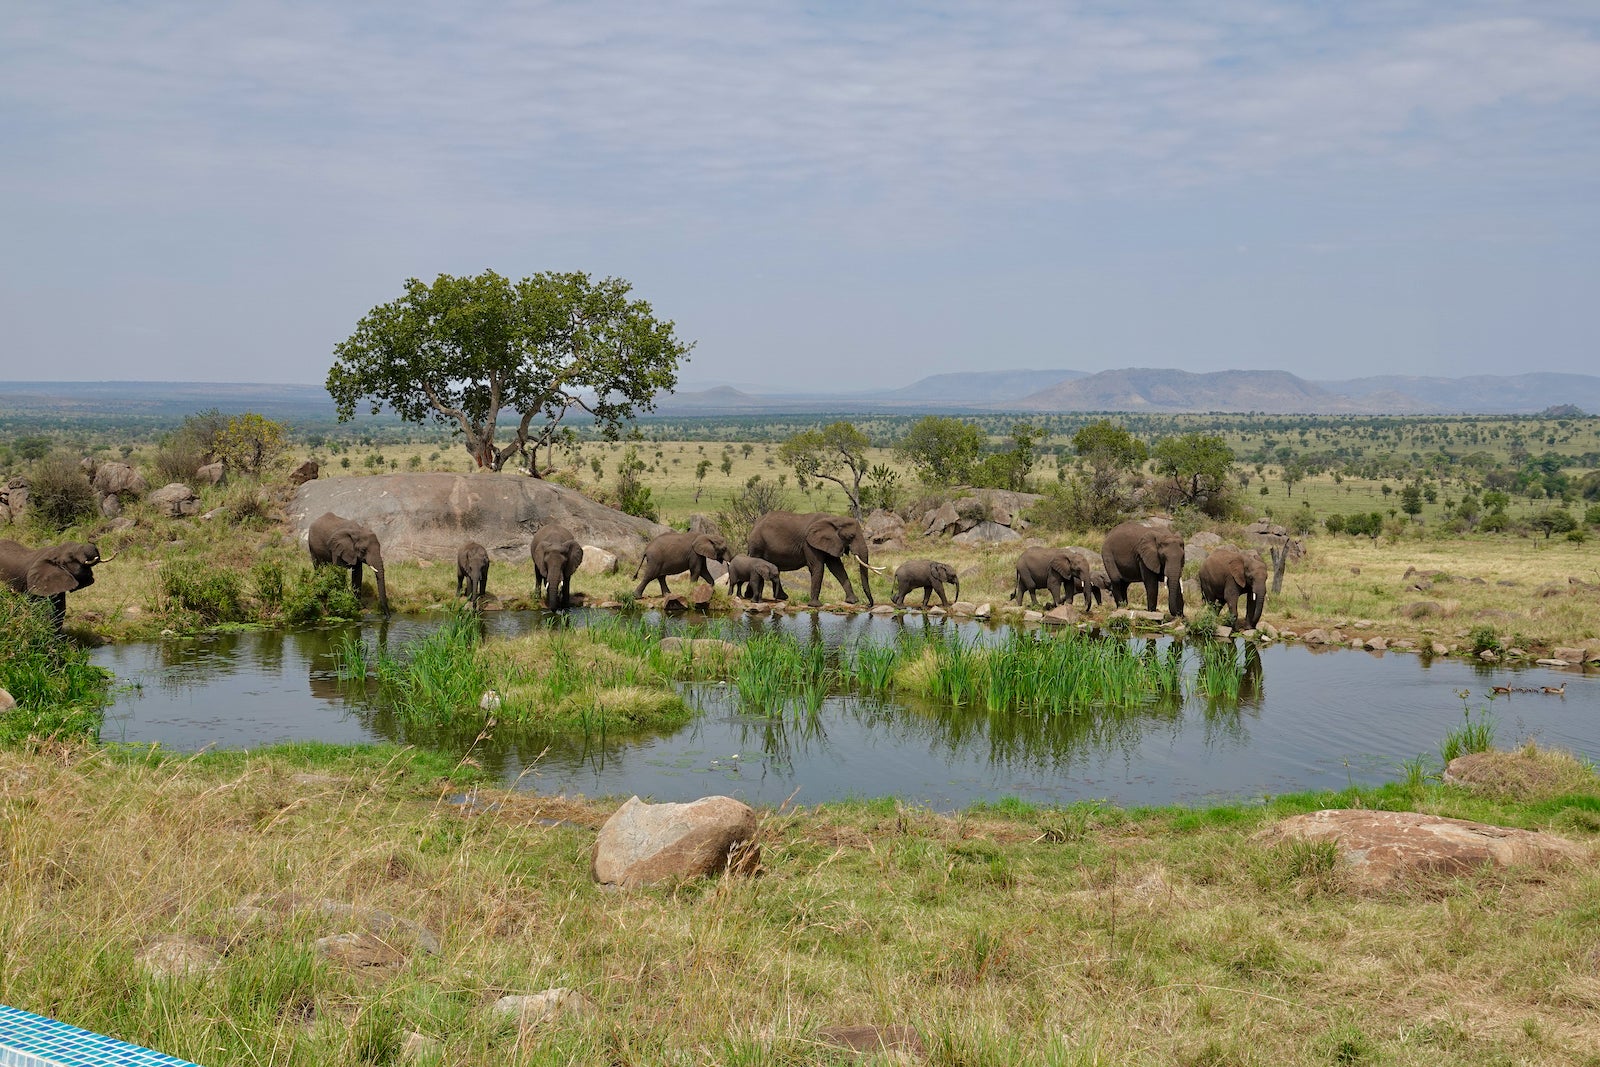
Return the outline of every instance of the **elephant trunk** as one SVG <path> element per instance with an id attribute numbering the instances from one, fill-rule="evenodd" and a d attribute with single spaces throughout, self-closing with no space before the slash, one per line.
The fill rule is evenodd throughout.
<path id="1" fill-rule="evenodd" d="M 875 605 L 870 583 L 870 567 L 868 561 L 868 553 L 866 548 L 863 544 L 860 549 L 854 553 L 858 566 L 864 597 L 868 608 Z"/>
<path id="2" fill-rule="evenodd" d="M 384 567 L 382 561 L 380 560 L 372 564 L 378 595 L 378 607 L 381 614 L 389 615 L 389 607 L 387 598 Z"/>
<path id="3" fill-rule="evenodd" d="M 952 583 L 954 591 L 954 599 L 959 602 L 961 599 L 959 575 L 953 578 Z"/>
<path id="4" fill-rule="evenodd" d="M 1167 582 L 1168 588 L 1168 604 L 1169 614 L 1175 617 L 1182 617 L 1184 613 L 1184 597 L 1182 586 L 1181 570 L 1168 576 Z"/>
<path id="5" fill-rule="evenodd" d="M 1258 627 L 1264 608 L 1266 593 L 1266 582 L 1263 578 L 1260 582 L 1252 583 L 1247 599 L 1247 628 L 1254 629 Z"/>

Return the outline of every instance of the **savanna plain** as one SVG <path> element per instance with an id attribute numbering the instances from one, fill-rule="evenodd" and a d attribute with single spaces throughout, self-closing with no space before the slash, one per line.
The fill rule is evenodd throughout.
<path id="1" fill-rule="evenodd" d="M 1507 735 L 1489 691 L 1467 698 L 1483 715 L 1376 786 L 1203 808 L 1044 807 L 1007 799 L 942 813 L 887 797 L 758 811 L 759 860 L 723 876 L 617 893 L 598 889 L 589 870 L 596 830 L 623 799 L 545 796 L 488 781 L 468 758 L 413 748 L 303 744 L 199 755 L 97 741 L 109 679 L 87 662 L 86 646 L 231 627 L 315 625 L 362 612 L 341 571 L 314 572 L 284 518 L 289 468 L 315 458 L 325 478 L 472 468 L 460 443 L 388 421 L 287 424 L 258 471 L 236 470 L 181 519 L 130 499 L 118 515 L 37 509 L 0 533 L 28 544 L 93 540 L 107 556 L 92 586 L 69 595 L 64 638 L 35 600 L 4 594 L 0 684 L 18 699 L 0 725 L 0 1000 L 204 1064 L 566 1063 L 1295 1064 L 1600 1064 L 1600 786 L 1588 753 L 1555 752 Z M 1586 417 L 1401 419 L 1102 416 L 974 419 L 981 442 L 960 486 L 928 477 L 927 457 L 901 448 L 918 418 L 861 419 L 864 504 L 902 517 L 904 546 L 873 551 L 876 567 L 931 556 L 960 571 L 963 599 L 1020 622 L 1006 603 L 1018 544 L 965 546 L 922 533 L 922 515 L 942 501 L 984 496 L 982 480 L 1035 494 L 1024 538 L 1096 547 L 1111 518 L 1162 510 L 1180 530 L 1244 544 L 1246 523 L 1265 516 L 1300 542 L 1263 617 L 1274 633 L 1410 641 L 1417 652 L 1523 664 L 1600 638 L 1600 420 Z M 492 730 L 478 694 L 492 686 L 509 694 L 504 716 L 614 732 L 691 715 L 674 689 L 685 678 L 729 679 L 794 651 L 774 648 L 708 661 L 662 653 L 622 560 L 616 574 L 579 574 L 573 590 L 621 606 L 615 626 L 482 642 L 453 598 L 453 566 L 396 560 L 386 568 L 393 610 L 440 618 L 439 639 L 391 653 L 352 645 L 344 656 L 351 674 L 370 672 L 403 712 Z M 843 418 L 639 421 L 621 442 L 570 436 L 539 462 L 545 477 L 673 526 L 707 515 L 735 540 L 759 507 L 847 511 L 846 489 L 786 444 Z M 1478 868 L 1362 890 L 1330 843 L 1272 843 L 1256 835 L 1287 816 L 1331 807 L 1420 812 L 1556 834 L 1582 846 L 1586 861 L 1546 867 Z M 0 471 L 38 486 L 72 482 L 84 457 L 131 464 L 154 487 L 183 476 L 230 417 L 216 412 L 137 427 L 87 419 L 0 421 Z M 1091 453 L 1119 432 L 1141 443 L 1182 435 L 1217 439 L 1227 455 L 1201 508 L 1158 452 Z M 853 660 L 854 685 L 938 687 L 926 647 L 880 666 Z M 489 584 L 501 610 L 533 605 L 531 564 L 495 564 Z M 1441 779 L 1445 756 L 1491 749 L 1490 771 L 1470 787 Z M 555 992 L 551 1016 L 496 1012 L 501 997 Z M 1199 643 L 1223 621 L 1192 595 L 1186 639 Z M 1095 640 L 1070 627 L 1038 633 L 1040 645 Z M 1091 629 L 1111 628 L 1105 604 L 1086 613 Z M 711 612 L 740 610 L 718 589 Z"/>

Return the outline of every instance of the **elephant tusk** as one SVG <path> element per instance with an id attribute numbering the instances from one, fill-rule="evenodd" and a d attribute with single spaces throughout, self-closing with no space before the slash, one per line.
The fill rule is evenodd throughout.
<path id="1" fill-rule="evenodd" d="M 887 568 L 872 565 L 855 553 L 851 555 L 859 565 L 880 574 L 886 573 Z"/>
<path id="2" fill-rule="evenodd" d="M 101 556 L 96 565 L 105 563 L 115 559 L 119 553 L 115 552 L 108 556 Z"/>

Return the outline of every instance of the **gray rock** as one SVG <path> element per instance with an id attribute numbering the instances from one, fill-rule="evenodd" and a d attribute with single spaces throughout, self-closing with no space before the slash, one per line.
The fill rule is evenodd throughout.
<path id="1" fill-rule="evenodd" d="M 954 537 L 952 542 L 963 544 L 1003 543 L 1021 540 L 1021 535 L 1010 528 L 991 521 L 985 521 Z"/>
<path id="2" fill-rule="evenodd" d="M 121 512 L 121 502 L 119 497 L 114 494 L 107 494 L 100 499 L 99 506 L 100 512 L 104 518 L 111 519 L 118 517 Z"/>
<path id="3" fill-rule="evenodd" d="M 17 703 L 14 697 L 4 688 L 0 688 L 0 711 L 5 711 L 16 707 Z"/>
<path id="4" fill-rule="evenodd" d="M 221 460 L 213 463 L 200 466 L 195 473 L 195 480 L 201 484 L 216 486 L 224 484 L 226 478 L 225 465 Z"/>
<path id="5" fill-rule="evenodd" d="M 495 1002 L 490 1010 L 496 1015 L 515 1019 L 520 1029 L 532 1028 L 565 1016 L 581 1019 L 591 1017 L 596 1011 L 594 1004 L 580 992 L 565 988 L 551 988 L 535 994 L 505 996 Z"/>
<path id="6" fill-rule="evenodd" d="M 375 908 L 362 907 L 325 899 L 319 903 L 318 910 L 324 917 L 356 924 L 388 941 L 403 939 L 414 943 L 419 950 L 428 954 L 439 954 L 440 946 L 437 936 L 416 922 Z"/>
<path id="7" fill-rule="evenodd" d="M 147 944 L 136 954 L 136 961 L 152 976 L 162 979 L 178 979 L 207 975 L 217 970 L 221 964 L 221 956 L 213 946 L 197 940 L 180 936 L 158 937 Z"/>
<path id="8" fill-rule="evenodd" d="M 601 547 L 592 545 L 583 545 L 583 558 L 578 567 L 579 573 L 602 575 L 615 573 L 618 568 L 618 559 L 617 555 Z"/>
<path id="9" fill-rule="evenodd" d="M 941 536 L 955 533 L 959 530 L 961 518 L 953 503 L 946 501 L 937 508 L 927 511 L 923 517 L 923 536 Z"/>
<path id="10" fill-rule="evenodd" d="M 144 477 L 128 464 L 114 461 L 101 464 L 96 468 L 93 478 L 93 486 L 97 494 L 104 495 L 125 496 L 136 499 L 146 493 L 149 487 Z"/>
<path id="11" fill-rule="evenodd" d="M 308 460 L 301 464 L 289 474 L 288 481 L 293 486 L 298 486 L 317 479 L 320 473 L 320 466 L 316 461 Z"/>
<path id="12" fill-rule="evenodd" d="M 728 796 L 711 796 L 686 804 L 647 804 L 635 796 L 623 804 L 601 827 L 593 850 L 592 873 L 595 880 L 603 885 L 633 888 L 673 879 L 712 876 L 728 868 L 731 858 L 751 848 L 756 831 L 756 818 L 752 808 Z"/>
<path id="13" fill-rule="evenodd" d="M 199 498 L 193 489 L 183 483 L 174 482 L 166 485 L 150 493 L 147 499 L 157 508 L 160 513 L 168 517 L 182 517 L 194 515 L 199 512 Z"/>
<path id="14" fill-rule="evenodd" d="M 541 523 L 556 522 L 570 529 L 581 544 L 597 546 L 628 560 L 640 558 L 649 540 L 669 528 L 599 505 L 577 492 L 545 480 L 507 474 L 420 473 L 341 477 L 309 481 L 295 490 L 287 511 L 303 546 L 310 522 L 329 511 L 369 526 L 378 535 L 386 562 L 426 559 L 453 561 L 462 542 L 471 539 L 486 546 L 493 560 L 526 563 L 532 533 Z"/>

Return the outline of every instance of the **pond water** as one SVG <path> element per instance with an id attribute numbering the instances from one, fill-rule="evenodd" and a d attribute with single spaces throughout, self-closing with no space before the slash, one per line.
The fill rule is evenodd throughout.
<path id="1" fill-rule="evenodd" d="M 671 734 L 579 738 L 499 731 L 487 738 L 408 727 L 361 689 L 336 679 L 333 647 L 345 632 L 397 648 L 438 626 L 438 618 L 399 618 L 359 628 L 238 633 L 101 647 L 93 659 L 116 673 L 119 685 L 101 734 L 104 740 L 159 744 L 175 750 L 243 749 L 292 740 L 408 743 L 469 757 L 507 783 L 546 794 L 638 795 L 666 802 L 722 793 L 762 805 L 887 796 L 943 810 L 1010 796 L 1042 804 L 1102 799 L 1121 806 L 1248 800 L 1279 793 L 1377 783 L 1403 777 L 1402 761 L 1425 755 L 1437 770 L 1439 744 L 1466 714 L 1491 716 L 1500 748 L 1529 738 L 1600 760 L 1600 674 L 1538 668 L 1507 670 L 1451 660 L 1275 644 L 1252 654 L 1239 702 L 1225 707 L 1196 696 L 1181 704 L 1112 716 L 1046 717 L 841 696 L 828 698 L 817 715 L 776 717 L 742 713 L 726 686 L 686 685 L 686 697 L 702 714 Z M 911 614 L 895 617 L 801 613 L 732 623 L 740 630 L 776 630 L 832 645 L 861 641 L 891 643 L 903 630 L 948 627 L 973 641 L 997 640 L 1005 629 Z M 487 614 L 489 634 L 507 637 L 551 622 L 541 612 Z M 1491 699 L 1492 686 L 1560 686 L 1566 694 L 1520 693 Z M 690 632 L 689 622 L 645 616 L 671 632 Z M 1182 654 L 1164 638 L 1147 642 L 1153 654 Z M 583 626 L 588 616 L 577 610 L 569 622 Z"/>

